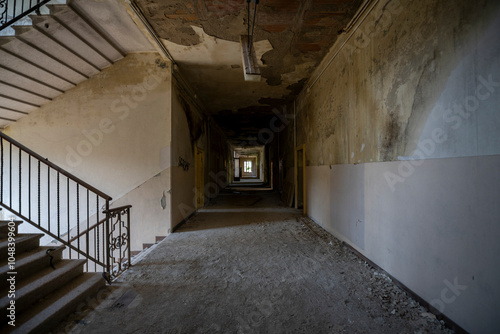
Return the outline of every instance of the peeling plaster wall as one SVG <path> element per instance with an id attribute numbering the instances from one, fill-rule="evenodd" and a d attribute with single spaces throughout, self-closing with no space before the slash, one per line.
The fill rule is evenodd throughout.
<path id="1" fill-rule="evenodd" d="M 142 243 L 154 242 L 155 235 L 166 235 L 169 227 L 170 209 L 162 210 L 160 204 L 162 193 L 170 189 L 171 85 L 170 64 L 163 62 L 158 54 L 132 54 L 60 96 L 53 101 L 8 127 L 5 133 L 95 187 L 114 198 L 113 206 L 132 204 L 132 250 L 142 250 Z M 22 229 L 29 228 L 24 223 Z"/>
<path id="2" fill-rule="evenodd" d="M 500 17 L 500 3 L 492 0 L 472 1 L 437 1 L 381 0 L 348 41 L 349 32 L 340 37 L 306 86 L 310 86 L 342 44 L 347 42 L 312 87 L 302 91 L 297 100 L 297 145 L 306 144 L 308 215 L 338 238 L 347 242 L 469 332 L 494 333 L 500 331 L 497 319 L 499 313 L 498 262 L 500 231 L 498 220 L 500 213 L 500 176 L 497 169 L 500 164 Z"/>
<path id="3" fill-rule="evenodd" d="M 483 81 L 500 82 L 499 45 L 499 3 L 491 0 L 450 2 L 393 0 L 380 2 L 341 50 L 312 88 L 303 90 L 297 99 L 298 143 L 309 145 L 308 156 L 310 165 L 315 165 L 397 160 L 399 156 L 410 156 L 416 153 L 416 143 L 432 136 L 432 130 L 441 128 L 448 139 L 426 157 L 446 157 L 500 153 L 500 135 L 496 130 L 499 121 L 495 106 L 500 103 L 500 86 L 484 87 Z M 349 36 L 348 32 L 338 40 L 312 77 L 316 77 Z M 471 105 L 470 111 L 457 109 L 467 103 Z"/>

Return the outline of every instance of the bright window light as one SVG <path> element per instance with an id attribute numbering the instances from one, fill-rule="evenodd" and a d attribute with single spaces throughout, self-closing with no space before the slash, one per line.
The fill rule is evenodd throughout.
<path id="1" fill-rule="evenodd" d="M 252 161 L 244 161 L 244 172 L 247 173 L 251 173 L 252 171 Z"/>

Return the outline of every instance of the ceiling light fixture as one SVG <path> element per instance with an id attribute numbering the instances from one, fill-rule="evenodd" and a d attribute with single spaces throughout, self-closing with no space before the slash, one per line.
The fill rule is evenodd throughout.
<path id="1" fill-rule="evenodd" d="M 247 20 L 248 28 L 248 34 L 240 36 L 240 41 L 242 49 L 243 66 L 245 81 L 260 81 L 261 76 L 253 43 L 255 24 L 257 12 L 257 7 L 259 3 L 259 0 L 254 0 L 254 10 L 252 28 L 250 25 L 251 18 L 250 17 L 250 4 L 251 0 L 247 0 L 247 8 L 248 16 Z"/>

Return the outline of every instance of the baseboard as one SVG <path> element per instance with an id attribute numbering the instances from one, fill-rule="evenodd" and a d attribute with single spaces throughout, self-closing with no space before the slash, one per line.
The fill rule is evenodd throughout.
<path id="1" fill-rule="evenodd" d="M 345 246 L 351 250 L 354 254 L 374 268 L 388 276 L 394 283 L 397 286 L 403 290 L 430 312 L 435 315 L 438 320 L 442 320 L 445 322 L 446 326 L 455 331 L 455 333 L 462 334 L 467 334 L 468 332 L 461 327 L 452 320 L 440 312 L 433 306 L 409 288 L 398 280 L 388 273 L 357 250 L 352 246 L 345 241 L 341 241 L 343 246 Z"/>
<path id="2" fill-rule="evenodd" d="M 193 211 L 189 216 L 185 218 L 172 228 L 171 233 L 175 233 L 176 229 L 177 230 L 190 219 L 195 215 L 197 214 L 197 211 Z"/>
<path id="3" fill-rule="evenodd" d="M 158 243 L 167 237 L 165 236 L 156 236 L 155 238 L 155 242 Z"/>

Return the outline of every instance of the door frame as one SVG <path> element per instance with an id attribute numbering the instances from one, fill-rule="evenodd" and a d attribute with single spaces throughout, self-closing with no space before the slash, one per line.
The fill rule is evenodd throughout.
<path id="1" fill-rule="evenodd" d="M 296 147 L 294 154 L 294 170 L 295 202 L 295 208 L 298 209 L 298 158 L 302 159 L 302 163 L 303 169 L 302 174 L 303 180 L 302 184 L 303 190 L 303 214 L 305 215 L 307 212 L 306 198 L 307 200 L 306 191 L 306 148 L 304 144 Z M 301 149 L 302 151 L 302 156 L 300 157 L 298 156 Z"/>

